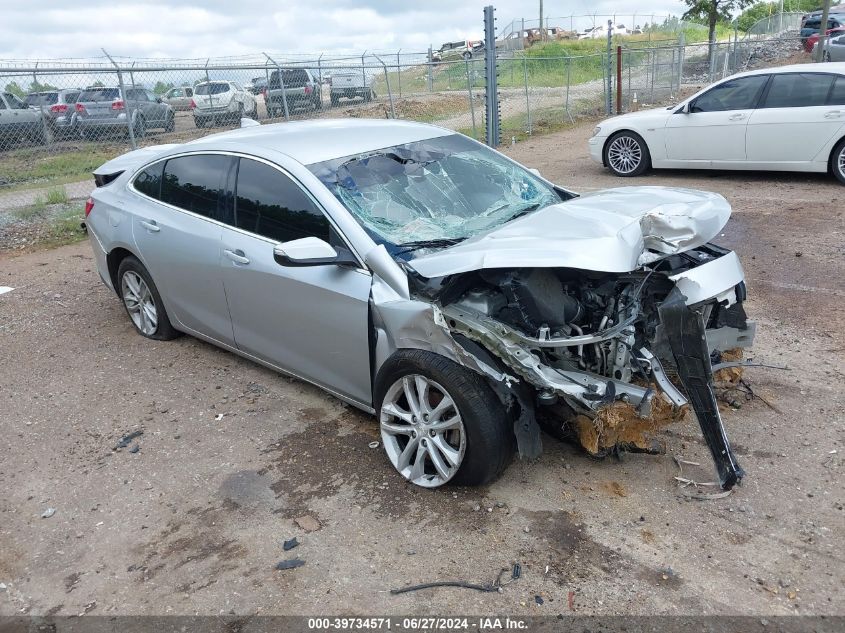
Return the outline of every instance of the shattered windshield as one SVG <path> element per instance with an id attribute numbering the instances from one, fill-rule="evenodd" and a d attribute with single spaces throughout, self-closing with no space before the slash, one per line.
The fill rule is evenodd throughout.
<path id="1" fill-rule="evenodd" d="M 461 135 L 454 134 L 314 164 L 308 167 L 378 242 L 399 246 L 444 246 L 496 227 L 516 217 L 562 201 L 553 189 L 537 177 L 487 148 Z"/>

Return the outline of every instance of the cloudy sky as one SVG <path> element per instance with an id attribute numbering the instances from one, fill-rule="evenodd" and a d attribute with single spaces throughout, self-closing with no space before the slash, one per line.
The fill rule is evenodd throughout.
<path id="1" fill-rule="evenodd" d="M 86 0 L 79 2 L 40 0 L 34 4 L 17 0 L 0 0 L 2 15 L 0 59 L 48 59 L 101 56 L 101 46 L 113 55 L 132 57 L 198 58 L 242 55 L 264 51 L 309 53 L 313 52 L 392 51 L 399 49 L 421 51 L 446 41 L 482 37 L 482 8 L 492 0 L 436 0 L 414 1 L 361 0 L 330 0 L 273 2 L 265 0 L 149 0 L 138 2 L 116 2 L 112 0 Z M 631 5 L 636 5 L 637 23 L 645 23 L 650 14 L 682 13 L 683 3 L 671 0 L 643 0 L 634 4 L 604 0 L 573 0 L 566 2 L 545 0 L 545 14 L 551 17 L 620 12 L 619 23 L 633 22 Z M 536 18 L 538 2 L 530 0 L 498 0 L 495 4 L 499 29 L 517 18 Z M 568 28 L 568 21 L 558 20 L 559 25 Z"/>

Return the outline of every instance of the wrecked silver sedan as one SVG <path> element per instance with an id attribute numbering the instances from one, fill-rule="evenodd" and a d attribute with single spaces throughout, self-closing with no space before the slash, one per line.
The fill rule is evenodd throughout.
<path id="1" fill-rule="evenodd" d="M 541 431 L 580 443 L 592 456 L 653 449 L 648 432 L 695 413 L 725 489 L 744 476 L 730 448 L 714 394 L 713 365 L 738 358 L 754 339 L 754 325 L 744 313 L 745 283 L 737 255 L 710 242 L 727 222 L 731 209 L 721 195 L 659 186 L 620 188 L 579 196 L 483 145 L 443 128 L 397 121 L 325 120 L 250 127 L 181 144 L 147 148 L 123 155 L 95 170 L 98 187 L 86 207 L 88 231 L 102 280 L 118 294 L 139 334 L 165 340 L 185 332 L 285 373 L 297 376 L 378 417 L 386 455 L 400 475 L 420 486 L 484 484 L 499 475 L 514 457 L 535 458 L 542 452 Z"/>

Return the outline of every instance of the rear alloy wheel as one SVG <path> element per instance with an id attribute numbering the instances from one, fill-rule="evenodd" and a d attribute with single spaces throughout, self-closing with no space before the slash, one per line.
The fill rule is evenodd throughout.
<path id="1" fill-rule="evenodd" d="M 180 334 L 172 327 L 158 291 L 148 272 L 141 262 L 134 257 L 130 256 L 122 260 L 118 270 L 119 290 L 125 309 L 137 331 L 142 335 L 148 338 L 158 340 L 171 340 Z"/>
<path id="2" fill-rule="evenodd" d="M 831 168 L 836 178 L 843 184 L 845 184 L 845 137 L 836 146 L 831 156 Z"/>
<path id="3" fill-rule="evenodd" d="M 628 131 L 624 131 L 611 136 L 605 148 L 604 163 L 616 176 L 627 177 L 638 176 L 644 173 L 650 165 L 650 155 L 646 144 L 638 134 Z"/>
<path id="4" fill-rule="evenodd" d="M 435 488 L 451 482 L 461 485 L 479 485 L 487 483 L 499 475 L 511 460 L 515 442 L 509 418 L 502 404 L 481 376 L 439 355 L 419 350 L 400 350 L 386 362 L 380 371 L 376 383 L 377 405 L 382 440 L 388 457 L 396 470 L 407 480 L 422 487 Z"/>

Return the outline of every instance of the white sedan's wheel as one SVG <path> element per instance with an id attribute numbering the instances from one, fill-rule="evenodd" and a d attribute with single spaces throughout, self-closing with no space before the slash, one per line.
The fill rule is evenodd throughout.
<path id="1" fill-rule="evenodd" d="M 843 184 L 845 184 L 845 139 L 844 139 L 838 143 L 838 144 L 833 151 L 831 158 L 831 168 L 836 178 Z"/>
<path id="2" fill-rule="evenodd" d="M 380 411 L 381 436 L 390 461 L 403 477 L 417 485 L 431 488 L 440 486 L 451 480 L 460 468 L 466 449 L 466 433 L 462 417 L 454 400 L 444 387 L 423 375 L 409 374 L 395 381 L 386 392 Z"/>
<path id="3" fill-rule="evenodd" d="M 605 149 L 605 163 L 617 176 L 634 176 L 642 174 L 649 167 L 649 156 L 646 144 L 636 133 L 624 131 L 614 135 L 608 142 Z"/>

